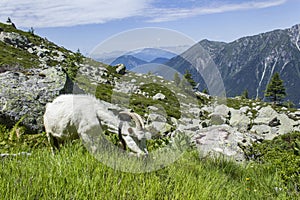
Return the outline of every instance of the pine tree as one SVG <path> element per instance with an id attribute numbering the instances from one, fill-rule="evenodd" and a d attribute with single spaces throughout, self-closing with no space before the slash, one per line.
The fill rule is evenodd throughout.
<path id="1" fill-rule="evenodd" d="M 193 88 L 198 84 L 193 80 L 192 75 L 187 69 L 184 75 L 184 79 L 186 79 L 186 80 L 192 87 Z"/>
<path id="2" fill-rule="evenodd" d="M 281 102 L 282 99 L 285 98 L 286 94 L 285 89 L 283 82 L 283 81 L 280 77 L 278 72 L 276 72 L 272 77 L 269 83 L 265 92 L 265 97 L 268 97 L 272 102 L 276 103 Z"/>
<path id="3" fill-rule="evenodd" d="M 6 22 L 7 23 L 11 24 L 12 22 L 9 16 Z"/>
<path id="4" fill-rule="evenodd" d="M 208 94 L 208 91 L 206 87 L 202 92 L 202 93 L 207 94 Z"/>
<path id="5" fill-rule="evenodd" d="M 34 35 L 34 28 L 32 27 L 27 31 L 31 34 Z"/>
<path id="6" fill-rule="evenodd" d="M 176 72 L 174 75 L 174 81 L 176 86 L 178 86 L 179 85 L 181 80 L 180 79 L 179 74 Z"/>
<path id="7" fill-rule="evenodd" d="M 247 99 L 249 98 L 248 90 L 246 89 L 245 89 L 242 94 L 242 96 L 241 94 L 242 98 Z"/>

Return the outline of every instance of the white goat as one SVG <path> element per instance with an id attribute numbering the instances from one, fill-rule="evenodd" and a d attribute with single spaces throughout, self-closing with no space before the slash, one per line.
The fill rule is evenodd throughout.
<path id="1" fill-rule="evenodd" d="M 124 111 L 121 112 L 120 108 L 112 104 L 99 100 L 92 96 L 88 95 L 70 95 L 62 95 L 57 97 L 53 102 L 46 105 L 46 110 L 44 116 L 44 124 L 48 139 L 54 153 L 55 148 L 59 149 L 59 144 L 67 140 L 72 140 L 77 139 L 81 136 L 85 136 L 90 133 L 97 134 L 101 134 L 101 123 L 105 122 L 106 125 L 111 129 L 116 130 L 118 126 L 118 132 L 121 140 L 127 145 L 129 149 L 138 154 L 143 154 L 148 153 L 145 146 L 144 125 L 142 118 L 138 114 Z M 129 123 L 125 123 L 121 120 L 125 116 L 129 116 L 135 123 L 136 127 L 130 127 Z M 121 119 L 118 119 L 119 115 Z"/>

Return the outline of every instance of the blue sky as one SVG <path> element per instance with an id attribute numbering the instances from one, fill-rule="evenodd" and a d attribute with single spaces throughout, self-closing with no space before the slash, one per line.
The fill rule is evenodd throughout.
<path id="1" fill-rule="evenodd" d="M 27 31 L 30 27 L 34 27 L 35 33 L 71 50 L 75 51 L 79 48 L 83 54 L 87 54 L 99 44 L 108 38 L 116 34 L 133 29 L 147 27 L 159 27 L 178 31 L 192 38 L 196 41 L 206 39 L 229 42 L 244 36 L 252 35 L 276 29 L 288 28 L 296 24 L 300 24 L 300 0 L 199 0 L 62 0 L 58 1 L 40 0 L 0 0 L 0 21 L 5 22 L 8 16 L 20 28 Z"/>

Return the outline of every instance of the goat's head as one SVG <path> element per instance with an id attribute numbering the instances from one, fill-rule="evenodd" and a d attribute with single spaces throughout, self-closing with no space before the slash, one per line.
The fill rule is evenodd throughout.
<path id="1" fill-rule="evenodd" d="M 129 149 L 138 154 L 147 154 L 146 140 L 151 138 L 151 134 L 149 133 L 145 130 L 144 121 L 141 116 L 133 112 L 123 111 L 119 113 L 120 122 L 119 127 L 119 135 L 121 140 L 124 140 L 124 142 Z M 130 124 L 130 123 L 132 119 L 136 127 L 132 127 Z"/>

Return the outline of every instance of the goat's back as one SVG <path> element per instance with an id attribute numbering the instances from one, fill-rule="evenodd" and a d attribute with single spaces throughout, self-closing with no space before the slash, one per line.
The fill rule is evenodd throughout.
<path id="1" fill-rule="evenodd" d="M 96 109 L 99 105 L 97 101 L 94 97 L 87 95 L 61 95 L 56 98 L 53 102 L 46 105 L 46 110 L 44 116 L 44 123 L 47 134 L 49 131 L 53 136 L 62 139 L 67 138 L 69 139 L 74 138 L 78 138 L 78 134 L 87 131 L 91 127 L 95 126 L 99 126 L 99 122 L 96 113 Z"/>

